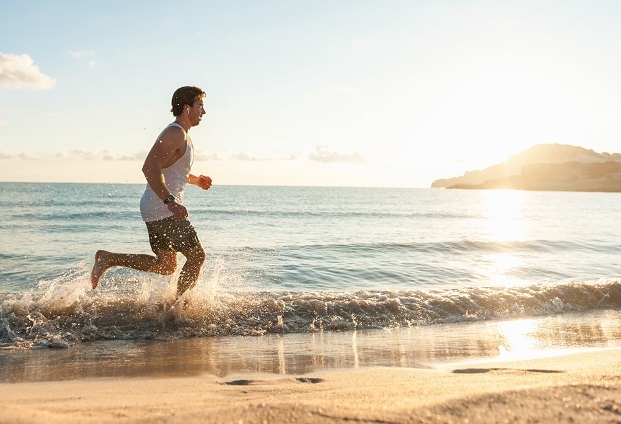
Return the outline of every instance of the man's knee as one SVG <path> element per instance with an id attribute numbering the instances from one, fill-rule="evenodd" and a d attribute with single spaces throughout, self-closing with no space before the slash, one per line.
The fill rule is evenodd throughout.
<path id="1" fill-rule="evenodd" d="M 196 262 L 201 264 L 201 265 L 205 262 L 206 258 L 206 254 L 203 248 L 201 247 L 197 248 L 195 254 L 196 255 L 195 260 Z"/>
<path id="2" fill-rule="evenodd" d="M 162 264 L 160 268 L 163 275 L 171 275 L 175 272 L 176 268 L 176 264 L 172 264 L 167 262 L 163 264 Z"/>
<path id="3" fill-rule="evenodd" d="M 160 253 L 158 256 L 160 272 L 164 275 L 170 275 L 174 273 L 177 267 L 177 258 L 175 253 L 171 252 L 167 252 L 165 253 Z"/>
<path id="4" fill-rule="evenodd" d="M 206 254 L 202 246 L 197 246 L 197 247 L 185 252 L 182 252 L 186 257 L 188 261 L 190 261 L 198 266 L 202 266 L 206 259 Z"/>

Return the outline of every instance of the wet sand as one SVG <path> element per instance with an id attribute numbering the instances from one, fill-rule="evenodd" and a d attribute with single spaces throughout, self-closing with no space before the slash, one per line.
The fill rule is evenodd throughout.
<path id="1" fill-rule="evenodd" d="M 60 422 L 65 423 L 103 422 L 220 423 L 341 422 L 350 421 L 436 423 L 563 422 L 596 423 L 621 422 L 621 351 L 618 312 L 601 312 L 594 314 L 483 323 L 460 324 L 387 330 L 194 339 L 174 341 L 113 341 L 84 343 L 62 350 L 0 352 L 0 423 Z"/>
<path id="2" fill-rule="evenodd" d="M 317 372 L 302 375 L 244 374 L 229 375 L 223 378 L 211 375 L 167 378 L 124 378 L 77 380 L 31 383 L 0 384 L 0 422 L 13 423 L 47 422 L 56 423 L 156 422 L 169 423 L 213 422 L 218 423 L 343 422 L 347 421 L 396 422 L 478 422 L 567 422 L 592 423 L 619 422 L 621 415 L 621 352 L 615 348 L 526 361 L 446 365 L 433 369 L 375 367 Z"/>

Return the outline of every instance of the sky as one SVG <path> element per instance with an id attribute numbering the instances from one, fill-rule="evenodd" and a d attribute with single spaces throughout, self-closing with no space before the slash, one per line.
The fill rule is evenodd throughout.
<path id="1" fill-rule="evenodd" d="M 0 0 L 0 181 L 144 183 L 141 168 L 144 157 L 162 129 L 173 120 L 169 102 L 176 87 L 195 84 L 206 91 L 204 120 L 190 131 L 197 153 L 192 173 L 210 175 L 216 184 L 393 187 L 428 187 L 435 179 L 454 177 L 504 161 L 511 155 L 541 143 L 563 143 L 609 153 L 621 152 L 621 3 L 617 0 L 580 1 L 528 0 L 284 0 L 74 1 L 44 1 L 12 2 Z"/>

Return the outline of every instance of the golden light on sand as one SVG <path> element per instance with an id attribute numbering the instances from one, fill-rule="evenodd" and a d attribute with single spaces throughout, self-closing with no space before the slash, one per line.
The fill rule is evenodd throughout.
<path id="1" fill-rule="evenodd" d="M 533 357 L 536 346 L 535 340 L 532 335 L 536 328 L 537 322 L 531 318 L 521 320 L 502 322 L 498 324 L 501 336 L 504 338 L 503 343 L 499 345 L 499 359 L 516 359 Z"/>
<path id="2" fill-rule="evenodd" d="M 581 348 L 571 347 L 545 347 L 545 341 L 537 334 L 541 331 L 542 321 L 537 319 L 519 319 L 521 320 L 507 321 L 497 323 L 497 328 L 500 338 L 498 348 L 498 356 L 495 360 L 502 361 L 512 361 L 551 357 L 570 354 L 581 350 Z"/>

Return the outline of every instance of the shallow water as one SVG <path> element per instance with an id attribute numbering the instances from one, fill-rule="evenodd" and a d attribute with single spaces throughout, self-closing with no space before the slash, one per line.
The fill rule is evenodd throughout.
<path id="1" fill-rule="evenodd" d="M 297 375 L 331 369 L 349 369 L 361 367 L 388 367 L 443 368 L 449 363 L 462 363 L 485 359 L 513 360 L 536 358 L 590 349 L 621 348 L 621 311 L 599 311 L 587 313 L 574 313 L 544 318 L 450 324 L 431 326 L 369 330 L 288 334 L 271 334 L 261 337 L 221 337 L 191 338 L 172 341 L 123 340 L 113 341 L 98 341 L 79 344 L 70 349 L 54 349 L 19 351 L 0 351 L 0 382 L 26 382 L 67 380 L 89 378 L 149 377 L 177 377 L 207 374 L 222 377 L 239 374 L 254 374 L 267 373 Z"/>
<path id="2" fill-rule="evenodd" d="M 96 249 L 149 254 L 148 238 L 137 207 L 144 185 L 125 185 L 0 183 L 0 192 L 14 200 L 0 210 L 0 312 L 0 349 L 67 347 L 100 340 L 180 340 L 196 337 L 216 337 L 220 340 L 241 335 L 320 333 L 440 326 L 452 323 L 493 322 L 510 319 L 551 317 L 578 312 L 617 311 L 621 308 L 621 280 L 619 274 L 621 194 L 615 193 L 557 193 L 547 192 L 281 187 L 215 187 L 207 193 L 190 187 L 186 196 L 190 216 L 209 255 L 197 288 L 188 295 L 190 306 L 184 310 L 171 307 L 176 275 L 165 277 L 122 269 L 110 269 L 95 292 L 89 288 L 88 276 Z"/>

